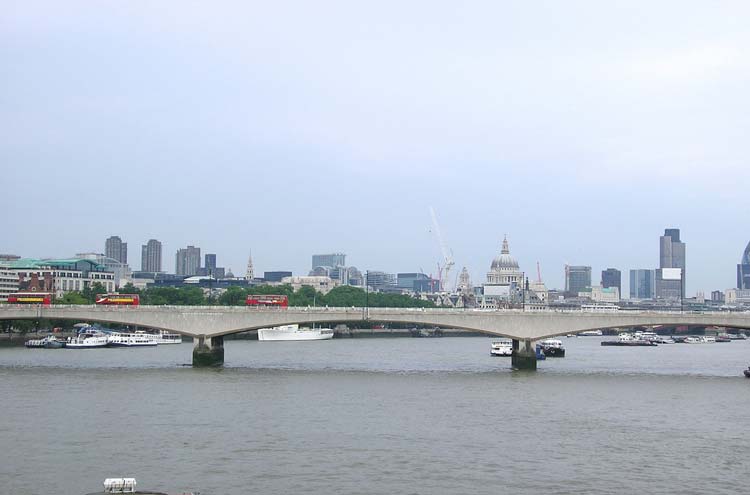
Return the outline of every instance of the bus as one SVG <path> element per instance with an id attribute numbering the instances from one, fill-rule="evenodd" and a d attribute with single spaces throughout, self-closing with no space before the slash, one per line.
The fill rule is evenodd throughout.
<path id="1" fill-rule="evenodd" d="M 108 294 L 96 294 L 95 304 L 99 305 L 128 305 L 135 306 L 139 305 L 139 295 L 135 294 L 127 294 L 112 293 Z"/>
<path id="2" fill-rule="evenodd" d="M 248 295 L 246 301 L 247 306 L 273 307 L 286 308 L 288 307 L 288 297 L 285 295 Z"/>
<path id="3" fill-rule="evenodd" d="M 50 305 L 52 302 L 52 294 L 43 292 L 21 292 L 17 293 L 9 294 L 6 301 L 11 304 L 37 304 Z"/>

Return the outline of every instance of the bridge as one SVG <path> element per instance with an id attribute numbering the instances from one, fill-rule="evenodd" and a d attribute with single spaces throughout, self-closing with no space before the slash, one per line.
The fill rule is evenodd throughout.
<path id="1" fill-rule="evenodd" d="M 514 346 L 513 367 L 536 369 L 534 341 L 589 330 L 663 325 L 674 326 L 718 326 L 750 330 L 750 312 L 714 312 L 702 313 L 680 312 L 615 311 L 611 312 L 494 310 L 460 309 L 388 308 L 350 308 L 292 307 L 286 309 L 227 306 L 172 306 L 16 305 L 0 304 L 0 320 L 41 319 L 60 319 L 76 321 L 110 323 L 159 329 L 178 333 L 194 338 L 193 361 L 194 366 L 219 365 L 224 361 L 223 339 L 227 335 L 268 327 L 292 324 L 342 323 L 363 321 L 399 323 L 461 329 L 511 338 Z"/>

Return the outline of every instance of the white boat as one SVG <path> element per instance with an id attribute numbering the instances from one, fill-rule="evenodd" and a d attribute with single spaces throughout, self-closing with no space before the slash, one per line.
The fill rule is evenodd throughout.
<path id="1" fill-rule="evenodd" d="M 156 341 L 159 345 L 168 344 L 182 344 L 182 338 L 181 334 L 173 333 L 166 331 L 162 330 L 157 333 L 152 335 Z"/>
<path id="2" fill-rule="evenodd" d="M 102 348 L 107 346 L 109 336 L 99 330 L 87 327 L 80 329 L 78 334 L 74 337 L 69 338 L 65 345 L 66 349 Z"/>
<path id="3" fill-rule="evenodd" d="M 713 336 L 704 336 L 700 338 L 702 344 L 703 343 L 716 343 L 716 338 Z"/>
<path id="4" fill-rule="evenodd" d="M 697 344 L 702 343 L 702 340 L 698 337 L 690 336 L 685 338 L 684 343 L 693 344 Z"/>
<path id="5" fill-rule="evenodd" d="M 500 339 L 491 343 L 491 347 L 490 356 L 512 356 L 512 339 Z"/>
<path id="6" fill-rule="evenodd" d="M 286 325 L 277 327 L 258 329 L 258 337 L 259 341 L 296 341 L 319 340 L 325 340 L 333 338 L 333 330 L 329 328 L 302 328 L 296 325 Z"/>
<path id="7" fill-rule="evenodd" d="M 108 337 L 108 345 L 111 347 L 137 347 L 156 346 L 158 343 L 154 335 L 141 331 L 137 331 L 133 333 L 112 332 Z"/>
<path id="8" fill-rule="evenodd" d="M 602 336 L 603 334 L 601 330 L 589 330 L 587 331 L 583 331 L 578 333 L 579 336 Z"/>

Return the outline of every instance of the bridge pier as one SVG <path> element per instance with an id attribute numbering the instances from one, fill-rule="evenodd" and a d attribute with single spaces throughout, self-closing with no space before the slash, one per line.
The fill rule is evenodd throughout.
<path id="1" fill-rule="evenodd" d="M 223 336 L 208 337 L 204 336 L 198 336 L 193 339 L 194 344 L 193 353 L 193 367 L 203 367 L 222 366 L 224 362 L 224 357 Z"/>
<path id="2" fill-rule="evenodd" d="M 513 351 L 511 359 L 512 367 L 516 369 L 531 370 L 537 370 L 537 361 L 534 343 L 532 340 L 528 339 L 521 340 L 517 339 L 513 339 Z"/>

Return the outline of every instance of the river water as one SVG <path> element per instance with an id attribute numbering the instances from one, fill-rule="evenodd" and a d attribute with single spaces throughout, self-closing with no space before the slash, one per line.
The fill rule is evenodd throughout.
<path id="1" fill-rule="evenodd" d="M 55 494 L 76 495 L 99 491 L 105 477 L 136 476 L 140 488 L 176 493 L 193 490 L 206 495 L 243 494 L 497 494 L 746 493 L 750 461 L 750 381 L 741 375 L 750 360 L 750 341 L 697 345 L 678 344 L 647 348 L 600 347 L 601 337 L 563 338 L 568 356 L 540 362 L 538 372 L 511 371 L 509 358 L 489 357 L 490 338 L 477 337 L 377 338 L 305 342 L 227 341 L 224 369 L 193 369 L 182 365 L 191 362 L 191 343 L 140 349 L 46 350 L 0 347 L 0 493 L 16 495 Z"/>

